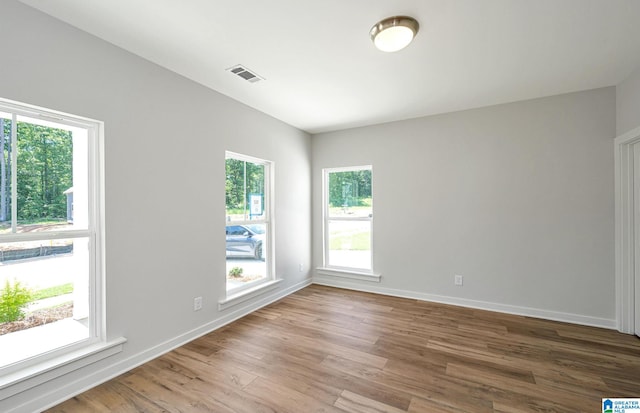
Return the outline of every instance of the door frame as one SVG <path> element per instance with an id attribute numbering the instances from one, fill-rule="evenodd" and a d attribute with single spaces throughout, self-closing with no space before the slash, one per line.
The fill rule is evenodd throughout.
<path id="1" fill-rule="evenodd" d="M 634 145 L 640 144 L 640 126 L 615 138 L 614 143 L 615 191 L 615 270 L 616 322 L 618 331 L 630 334 L 640 334 L 635 328 L 635 296 L 636 234 L 634 198 L 640 201 L 640 193 L 636 193 L 635 172 L 636 168 L 640 169 L 640 165 L 635 165 L 634 158 Z"/>

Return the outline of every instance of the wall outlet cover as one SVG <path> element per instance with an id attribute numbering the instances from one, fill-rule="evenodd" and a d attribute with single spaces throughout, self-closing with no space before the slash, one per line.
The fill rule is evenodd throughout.
<path id="1" fill-rule="evenodd" d="M 203 300 L 202 297 L 195 297 L 194 300 L 194 311 L 198 311 L 202 309 Z"/>

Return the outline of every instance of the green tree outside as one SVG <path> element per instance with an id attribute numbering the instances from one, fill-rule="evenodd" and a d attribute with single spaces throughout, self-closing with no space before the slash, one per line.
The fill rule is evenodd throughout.
<path id="1" fill-rule="evenodd" d="M 242 160 L 232 158 L 228 158 L 225 163 L 226 169 L 226 204 L 227 214 L 246 214 L 249 209 L 249 194 L 260 194 L 264 195 L 265 178 L 264 174 L 265 169 L 264 165 L 256 164 Z M 246 192 L 245 189 L 245 179 L 246 181 Z"/>
<path id="2" fill-rule="evenodd" d="M 17 161 L 16 165 L 17 185 L 17 217 L 19 222 L 53 221 L 66 219 L 67 201 L 64 192 L 73 185 L 72 156 L 73 156 L 72 135 L 70 131 L 22 122 L 17 123 Z M 6 221 L 11 219 L 11 120 L 0 118 L 0 144 L 2 151 L 2 159 L 0 163 L 0 205 L 0 218 Z"/>
<path id="3" fill-rule="evenodd" d="M 342 207 L 365 206 L 372 196 L 371 191 L 371 170 L 358 170 L 356 171 L 330 172 L 329 176 L 329 206 L 334 208 L 337 207 Z"/>

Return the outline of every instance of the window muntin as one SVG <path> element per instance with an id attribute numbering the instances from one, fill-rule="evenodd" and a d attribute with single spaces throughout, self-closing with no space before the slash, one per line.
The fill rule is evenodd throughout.
<path id="1" fill-rule="evenodd" d="M 99 290 L 102 283 L 102 263 L 100 226 L 102 213 L 99 145 L 101 126 L 96 122 L 0 99 L 0 209 L 0 291 L 9 283 L 16 281 L 41 296 L 45 290 L 52 297 L 36 299 L 26 307 L 27 314 L 32 316 L 41 310 L 58 321 L 40 325 L 28 323 L 29 328 L 18 330 L 4 328 L 5 334 L 0 334 L 0 346 L 3 350 L 0 360 L 0 375 L 77 349 L 102 339 L 101 306 Z M 66 311 L 58 311 L 55 306 L 66 306 Z"/>
<path id="2" fill-rule="evenodd" d="M 362 166 L 360 167 L 324 169 L 324 267 L 331 268 L 353 270 L 368 272 L 372 272 L 372 229 L 373 209 L 372 186 L 372 166 Z"/>
<path id="3" fill-rule="evenodd" d="M 226 284 L 228 293 L 235 293 L 267 281 L 271 279 L 272 258 L 271 249 L 272 230 L 270 220 L 271 180 L 272 162 L 234 153 L 227 152 L 225 161 L 226 177 L 225 191 L 226 205 Z"/>

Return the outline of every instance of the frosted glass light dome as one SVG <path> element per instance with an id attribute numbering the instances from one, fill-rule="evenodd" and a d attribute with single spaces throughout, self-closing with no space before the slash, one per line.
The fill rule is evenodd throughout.
<path id="1" fill-rule="evenodd" d="M 417 33 L 419 28 L 418 22 L 413 18 L 405 16 L 395 16 L 383 20 L 373 26 L 370 32 L 371 38 L 377 48 L 384 52 L 394 52 L 402 49 L 409 45 Z"/>

